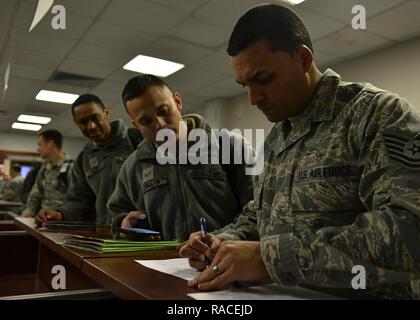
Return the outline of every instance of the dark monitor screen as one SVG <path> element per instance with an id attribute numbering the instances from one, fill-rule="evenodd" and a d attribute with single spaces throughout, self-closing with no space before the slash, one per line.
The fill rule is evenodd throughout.
<path id="1" fill-rule="evenodd" d="M 21 168 L 21 174 L 23 178 L 26 178 L 27 174 L 35 167 L 27 165 L 22 165 Z"/>

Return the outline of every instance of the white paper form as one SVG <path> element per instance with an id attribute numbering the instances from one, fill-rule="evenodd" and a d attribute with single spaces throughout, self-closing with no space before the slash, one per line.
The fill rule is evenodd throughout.
<path id="1" fill-rule="evenodd" d="M 236 288 L 220 291 L 192 293 L 188 294 L 191 298 L 198 300 L 309 300 L 333 300 L 338 299 L 337 297 L 298 287 L 288 287 L 275 284 L 267 284 L 269 285 L 254 286 L 252 287 Z"/>
<path id="2" fill-rule="evenodd" d="M 307 299 L 326 300 L 340 299 L 337 297 L 311 290 L 298 287 L 290 287 L 273 284 L 269 284 L 267 285 L 255 286 L 239 288 L 232 288 L 227 290 L 195 293 L 188 294 L 191 298 L 199 300 L 303 300 Z M 187 280 L 191 280 L 197 276 L 199 272 L 189 266 L 187 258 L 179 258 L 175 259 L 153 260 L 134 260 L 138 263 L 146 267 L 168 274 Z"/>
<path id="3" fill-rule="evenodd" d="M 168 274 L 187 280 L 191 280 L 197 276 L 200 273 L 188 265 L 188 258 L 179 258 L 175 259 L 153 260 L 134 260 L 138 263 L 146 267 Z"/>

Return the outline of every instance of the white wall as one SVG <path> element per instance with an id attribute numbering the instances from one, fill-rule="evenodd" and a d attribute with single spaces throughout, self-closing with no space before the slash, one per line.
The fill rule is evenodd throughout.
<path id="1" fill-rule="evenodd" d="M 241 129 L 239 130 L 248 129 L 264 129 L 266 135 L 273 125 L 265 117 L 256 107 L 252 106 L 248 103 L 248 99 L 246 95 L 242 95 L 237 97 L 229 99 L 217 99 L 209 101 L 204 107 L 192 110 L 191 113 L 197 113 L 203 116 L 210 124 L 214 128 Z"/>
<path id="2" fill-rule="evenodd" d="M 338 72 L 344 81 L 356 81 L 369 82 L 376 86 L 396 93 L 411 102 L 418 111 L 420 111 L 420 37 L 385 49 L 348 61 L 333 66 L 334 71 Z"/>
<path id="3" fill-rule="evenodd" d="M 396 93 L 411 102 L 418 112 L 420 111 L 420 38 L 416 38 L 382 50 L 357 58 L 343 62 L 333 66 L 328 66 L 340 74 L 343 81 L 354 81 L 369 82 L 376 86 Z M 218 99 L 210 101 L 203 108 L 195 109 L 194 111 L 215 122 L 213 125 L 230 129 L 236 128 L 243 129 L 247 128 L 260 129 L 265 129 L 265 135 L 269 132 L 273 124 L 267 121 L 264 115 L 254 106 L 249 105 L 247 95 L 243 95 L 230 99 Z M 326 70 L 325 66 L 322 66 L 321 71 Z"/>
<path id="4" fill-rule="evenodd" d="M 25 152 L 36 152 L 36 148 L 37 134 L 5 133 L 0 133 L 0 150 L 14 151 Z M 63 148 L 67 156 L 71 158 L 75 159 L 84 146 L 88 140 L 87 139 L 67 138 L 65 137 L 63 140 Z"/>

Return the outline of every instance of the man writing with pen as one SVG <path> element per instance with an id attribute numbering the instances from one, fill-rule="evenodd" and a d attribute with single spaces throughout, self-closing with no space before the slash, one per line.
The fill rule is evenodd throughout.
<path id="1" fill-rule="evenodd" d="M 229 40 L 228 49 L 237 82 L 247 88 L 250 103 L 258 108 L 274 126 L 264 143 L 264 172 L 256 178 L 254 199 L 249 202 L 233 227 L 218 235 L 209 234 L 205 244 L 200 232 L 193 233 L 188 241 L 179 251 L 181 256 L 188 257 L 191 266 L 204 272 L 189 282 L 189 286 L 204 290 L 218 290 L 239 282 L 261 283 L 270 281 L 286 286 L 303 286 L 356 298 L 366 295 L 378 299 L 408 299 L 420 297 L 420 155 L 419 151 L 420 131 L 420 117 L 406 100 L 395 94 L 366 83 L 344 82 L 337 73 L 329 69 L 322 73 L 316 66 L 313 47 L 309 33 L 299 16 L 288 7 L 277 4 L 264 4 L 249 9 L 237 22 Z M 364 268 L 366 287 L 356 291 L 352 282 L 356 265 Z M 205 256 L 212 260 L 211 268 L 205 268 Z"/>
<path id="2" fill-rule="evenodd" d="M 245 174 L 245 163 L 213 164 L 209 159 L 208 163 L 193 163 L 188 156 L 186 163 L 160 164 L 158 160 L 159 148 L 164 142 L 157 139 L 158 133 L 164 128 L 174 133 L 175 141 L 169 142 L 174 144 L 177 155 L 191 150 L 191 144 L 187 144 L 187 150 L 180 150 L 180 142 L 185 141 L 189 133 L 195 129 L 202 129 L 211 136 L 211 127 L 200 115 L 181 115 L 182 105 L 182 97 L 180 93 L 171 90 L 164 81 L 154 75 L 140 75 L 130 80 L 124 88 L 122 96 L 124 105 L 134 125 L 142 134 L 144 139 L 123 165 L 118 176 L 115 190 L 107 204 L 113 219 L 113 226 L 126 228 L 135 227 L 145 227 L 160 232 L 162 239 L 187 239 L 190 233 L 200 228 L 200 217 L 206 217 L 208 229 L 214 233 L 235 220 L 243 206 L 252 198 L 252 177 Z M 243 138 L 225 130 L 230 152 L 233 155 L 235 143 L 239 143 L 251 153 L 250 145 L 243 143 Z M 225 148 L 220 148 L 223 153 Z"/>

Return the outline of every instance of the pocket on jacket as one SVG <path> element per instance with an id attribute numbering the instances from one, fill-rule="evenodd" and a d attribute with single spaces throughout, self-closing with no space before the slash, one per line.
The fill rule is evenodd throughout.
<path id="1" fill-rule="evenodd" d="M 144 193 L 145 194 L 150 191 L 158 187 L 160 187 L 168 184 L 168 180 L 166 178 L 160 177 L 162 178 L 155 178 L 143 183 L 143 187 Z"/>
<path id="2" fill-rule="evenodd" d="M 220 167 L 218 168 L 197 168 L 189 169 L 188 174 L 190 178 L 195 179 L 219 180 L 223 181 L 227 180 L 227 178 L 225 172 Z"/>
<path id="3" fill-rule="evenodd" d="M 98 165 L 94 166 L 95 167 L 90 167 L 86 168 L 85 172 L 87 177 L 90 177 L 96 174 L 101 171 L 105 168 L 105 163 L 103 162 L 99 162 Z"/>

